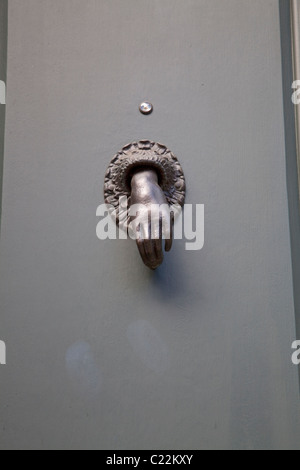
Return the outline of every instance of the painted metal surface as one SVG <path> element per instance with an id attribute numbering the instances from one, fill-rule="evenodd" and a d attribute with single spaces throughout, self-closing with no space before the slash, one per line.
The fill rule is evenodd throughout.
<path id="1" fill-rule="evenodd" d="M 1 367 L 0 448 L 205 449 L 248 449 L 299 448 L 299 398 L 297 369 L 291 362 L 291 345 L 296 336 L 287 193 L 279 15 L 277 0 L 95 0 L 25 0 L 9 0 L 9 28 L 7 118 L 0 267 L 1 335 L 7 346 L 7 366 Z M 102 188 L 108 157 L 133 139 L 147 138 L 164 143 L 180 156 L 188 184 L 187 203 L 205 203 L 206 242 L 203 251 L 186 253 L 184 241 L 177 241 L 165 264 L 154 274 L 136 262 L 135 244 L 98 240 L 95 233 L 97 205 L 103 203 Z M 136 108 L 145 97 L 151 97 L 156 111 L 145 119 Z"/>
<path id="2" fill-rule="evenodd" d="M 7 9 L 8 7 L 7 0 L 2 0 L 0 3 L 0 229 L 1 227 L 1 219 L 2 197 L 2 185 L 3 169 L 4 147 L 5 119 L 5 112 L 6 90 L 6 78 L 7 56 Z"/>
<path id="3" fill-rule="evenodd" d="M 299 82 L 298 89 L 300 84 L 300 0 L 291 0 L 292 26 L 292 34 L 293 54 L 294 76 L 294 80 Z M 299 189 L 299 202 L 300 200 L 300 103 L 295 106 L 296 120 L 297 144 L 298 171 Z"/>

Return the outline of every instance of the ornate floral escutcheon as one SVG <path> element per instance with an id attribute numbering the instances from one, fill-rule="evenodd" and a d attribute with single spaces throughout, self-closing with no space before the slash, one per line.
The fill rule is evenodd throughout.
<path id="1" fill-rule="evenodd" d="M 143 168 L 153 169 L 157 172 L 159 180 L 159 184 L 163 191 L 170 206 L 176 206 L 184 207 L 186 187 L 184 174 L 181 166 L 176 156 L 164 145 L 147 140 L 143 140 L 138 142 L 134 142 L 127 145 L 119 152 L 115 156 L 112 160 L 107 170 L 105 177 L 104 195 L 106 204 L 114 208 L 110 213 L 118 225 L 125 228 L 129 225 L 128 207 L 123 208 L 120 204 L 120 198 L 125 197 L 128 201 L 130 207 L 131 183 L 131 178 L 136 171 Z"/>

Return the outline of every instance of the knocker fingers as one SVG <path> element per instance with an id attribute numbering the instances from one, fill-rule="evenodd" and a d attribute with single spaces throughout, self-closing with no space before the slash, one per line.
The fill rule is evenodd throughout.
<path id="1" fill-rule="evenodd" d="M 161 239 L 159 240 L 148 238 L 150 234 L 151 237 L 150 227 L 149 226 L 148 236 L 140 225 L 139 226 L 137 232 L 137 240 L 136 240 L 139 251 L 143 261 L 146 266 L 153 270 L 157 269 L 161 264 L 163 260 L 162 243 Z M 144 236 L 147 235 L 147 238 Z"/>
<path id="2" fill-rule="evenodd" d="M 137 236 L 137 240 L 136 240 L 139 251 L 143 261 L 146 266 L 153 270 L 157 269 L 162 263 L 164 258 L 163 245 L 163 241 L 165 238 L 165 251 L 167 252 L 171 250 L 173 242 L 174 230 L 174 213 L 173 210 L 170 214 L 170 219 L 166 221 L 166 214 L 165 216 L 161 213 L 159 214 L 159 218 L 154 224 L 152 219 L 152 226 L 149 218 L 148 223 L 139 224 L 136 230 Z"/>
<path id="3" fill-rule="evenodd" d="M 162 239 L 163 221 L 162 216 L 160 213 L 159 224 L 159 237 L 153 240 L 154 244 L 154 249 L 156 258 L 158 265 L 158 266 L 162 264 L 164 257 L 162 246 Z"/>
<path id="4" fill-rule="evenodd" d="M 165 248 L 166 252 L 169 252 L 171 249 L 173 244 L 174 228 L 175 218 L 174 213 L 175 212 L 171 211 L 170 216 L 170 238 L 166 238 L 165 243 Z"/>

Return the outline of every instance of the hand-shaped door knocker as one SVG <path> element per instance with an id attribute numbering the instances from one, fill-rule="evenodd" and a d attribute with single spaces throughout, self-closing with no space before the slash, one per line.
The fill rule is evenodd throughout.
<path id="1" fill-rule="evenodd" d="M 165 240 L 165 250 L 170 251 L 172 246 L 174 229 L 174 220 L 181 211 L 185 200 L 185 177 L 177 158 L 163 145 L 146 140 L 135 142 L 124 147 L 112 160 L 106 173 L 104 190 L 105 200 L 111 215 L 119 227 L 126 231 L 136 242 L 143 261 L 146 266 L 154 270 L 163 263 L 163 240 Z"/>

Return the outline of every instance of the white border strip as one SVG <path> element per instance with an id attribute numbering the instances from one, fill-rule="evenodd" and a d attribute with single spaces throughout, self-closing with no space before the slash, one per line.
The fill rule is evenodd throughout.
<path id="1" fill-rule="evenodd" d="M 292 26 L 292 36 L 293 58 L 294 80 L 300 80 L 300 0 L 291 0 Z M 299 181 L 299 199 L 300 197 L 300 105 L 295 106 L 296 120 L 297 144 L 298 173 Z"/>

